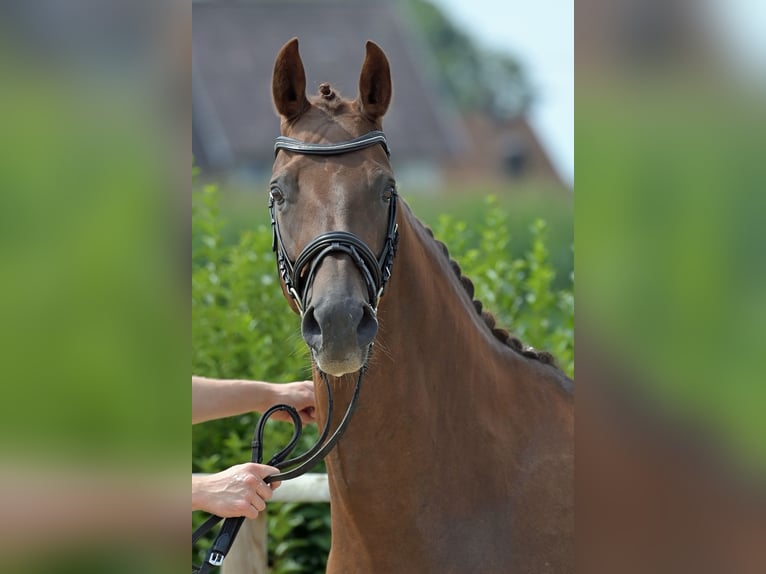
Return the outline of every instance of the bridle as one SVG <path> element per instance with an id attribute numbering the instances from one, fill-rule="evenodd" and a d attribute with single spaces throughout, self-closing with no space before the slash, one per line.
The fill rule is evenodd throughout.
<path id="1" fill-rule="evenodd" d="M 273 232 L 272 249 L 276 254 L 279 273 L 288 293 L 294 300 L 301 314 L 305 311 L 308 296 L 317 270 L 322 260 L 331 253 L 347 253 L 361 272 L 367 287 L 369 304 L 375 312 L 381 296 L 390 277 L 398 240 L 398 230 L 396 222 L 397 195 L 394 189 L 390 200 L 389 213 L 385 243 L 379 256 L 375 256 L 371 250 L 358 236 L 346 231 L 332 231 L 321 234 L 310 241 L 293 262 L 284 247 L 275 212 L 275 202 L 271 193 L 268 204 Z M 310 143 L 283 136 L 277 137 L 274 145 L 275 155 L 281 150 L 308 155 L 337 155 L 356 151 L 380 144 L 390 158 L 390 151 L 382 131 L 375 130 L 364 135 L 341 143 Z"/>
<path id="2" fill-rule="evenodd" d="M 398 227 L 396 223 L 397 194 L 394 189 L 391 197 L 385 243 L 379 256 L 375 256 L 363 240 L 348 231 L 331 231 L 318 235 L 303 249 L 294 262 L 289 258 L 282 241 L 276 216 L 274 199 L 271 193 L 268 202 L 273 233 L 272 248 L 276 254 L 279 274 L 302 315 L 313 280 L 320 263 L 328 254 L 340 252 L 348 254 L 361 272 L 367 287 L 369 304 L 375 314 L 381 296 L 390 277 L 398 240 Z M 331 451 L 345 430 L 356 407 L 363 377 L 367 369 L 366 363 L 360 370 L 351 400 L 341 421 L 332 435 L 328 438 L 333 411 L 333 397 L 327 373 L 320 371 L 328 396 L 328 410 L 324 427 L 318 441 L 305 453 L 290 460 L 285 460 L 296 446 L 302 433 L 302 424 L 298 412 L 290 405 L 275 405 L 262 414 L 254 434 L 251 461 L 262 463 L 264 424 L 275 412 L 284 411 L 290 415 L 294 424 L 293 434 L 288 444 L 269 460 L 268 464 L 279 468 L 281 472 L 264 478 L 267 483 L 295 478 L 309 471 Z M 390 158 L 390 151 L 383 132 L 377 130 L 344 142 L 327 144 L 310 143 L 283 136 L 276 137 L 274 149 L 276 156 L 280 149 L 300 154 L 315 155 L 338 155 L 356 151 L 380 144 Z M 244 517 L 226 518 L 201 567 L 192 566 L 192 573 L 205 574 L 215 567 L 221 565 L 244 521 Z M 211 529 L 223 518 L 213 515 L 193 532 L 192 545 Z"/>

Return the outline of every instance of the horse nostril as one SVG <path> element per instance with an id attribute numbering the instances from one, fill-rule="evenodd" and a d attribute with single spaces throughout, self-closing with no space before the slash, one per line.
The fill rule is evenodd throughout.
<path id="1" fill-rule="evenodd" d="M 314 308 L 310 307 L 303 315 L 302 326 L 302 335 L 308 346 L 317 351 L 320 349 L 322 339 L 321 328 L 315 317 Z"/>
<path id="2" fill-rule="evenodd" d="M 371 344 L 377 333 L 378 327 L 378 323 L 372 308 L 368 305 L 364 305 L 362 316 L 357 328 L 357 340 L 360 347 L 366 347 Z"/>

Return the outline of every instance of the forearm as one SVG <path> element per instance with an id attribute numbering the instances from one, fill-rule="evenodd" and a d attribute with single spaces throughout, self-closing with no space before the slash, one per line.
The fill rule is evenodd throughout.
<path id="1" fill-rule="evenodd" d="M 206 475 L 192 474 L 192 511 L 206 509 L 208 504 L 205 494 L 206 494 L 205 483 L 207 479 Z"/>
<path id="2" fill-rule="evenodd" d="M 280 386 L 258 381 L 210 379 L 192 376 L 192 420 L 193 424 L 224 417 L 255 411 L 262 411 L 278 401 L 277 394 Z"/>

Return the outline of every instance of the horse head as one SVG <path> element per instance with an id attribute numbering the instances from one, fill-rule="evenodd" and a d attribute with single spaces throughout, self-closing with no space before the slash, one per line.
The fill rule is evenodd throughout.
<path id="1" fill-rule="evenodd" d="M 273 101 L 281 120 L 281 135 L 277 140 L 269 202 L 283 290 L 292 306 L 302 317 L 302 334 L 319 369 L 336 377 L 365 367 L 378 328 L 377 303 L 391 269 L 396 240 L 396 186 L 381 123 L 390 103 L 392 90 L 389 63 L 383 51 L 374 43 L 368 42 L 359 80 L 359 94 L 355 100 L 344 99 L 328 84 L 321 84 L 317 96 L 306 97 L 306 78 L 296 39 L 291 39 L 280 51 L 275 62 L 272 84 Z"/>

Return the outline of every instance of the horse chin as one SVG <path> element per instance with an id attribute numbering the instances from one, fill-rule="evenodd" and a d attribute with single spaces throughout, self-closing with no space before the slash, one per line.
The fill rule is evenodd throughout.
<path id="1" fill-rule="evenodd" d="M 347 374 L 359 371 L 363 366 L 367 358 L 367 350 L 361 350 L 357 353 L 350 354 L 343 357 L 331 357 L 321 352 L 312 351 L 313 356 L 318 368 L 329 375 L 336 377 L 340 377 Z"/>

